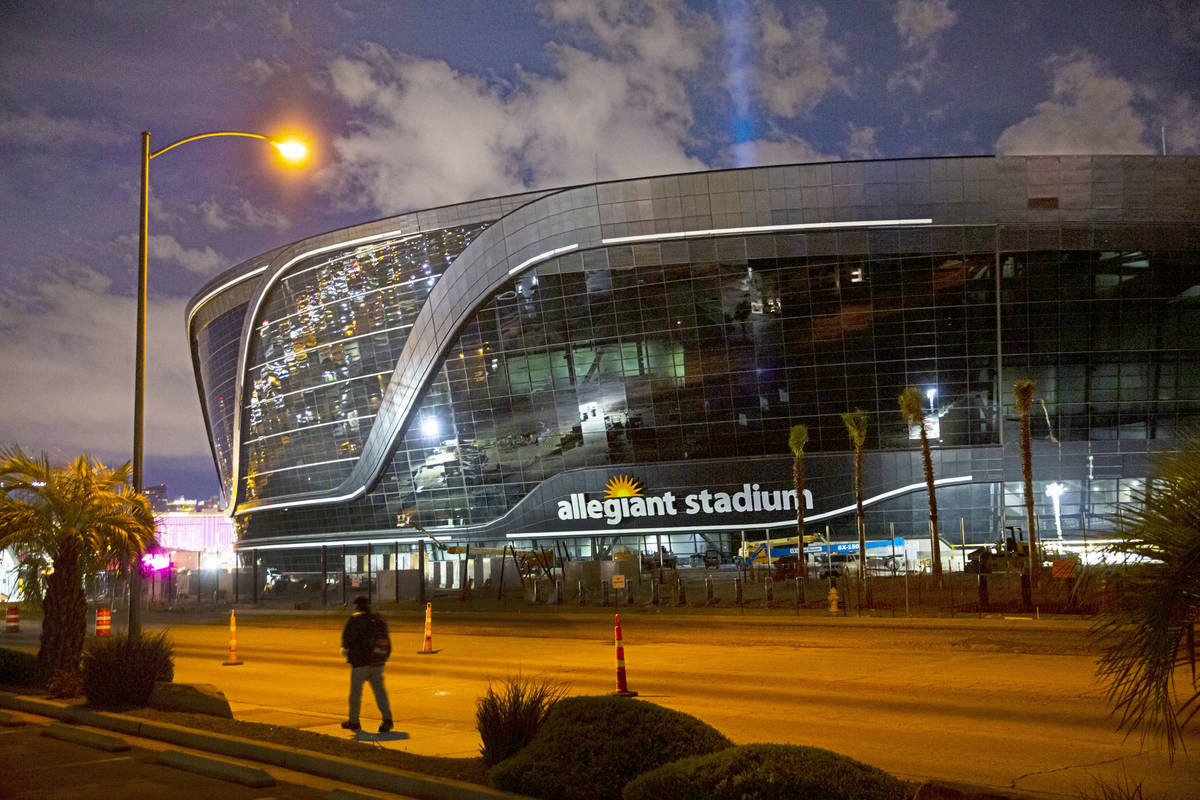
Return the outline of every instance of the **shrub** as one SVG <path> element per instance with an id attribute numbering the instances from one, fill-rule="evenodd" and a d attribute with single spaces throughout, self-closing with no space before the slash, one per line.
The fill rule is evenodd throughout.
<path id="1" fill-rule="evenodd" d="M 56 671 L 47 683 L 47 694 L 54 698 L 70 698 L 77 697 L 83 694 L 82 674 L 77 670 L 63 670 Z"/>
<path id="2" fill-rule="evenodd" d="M 563 698 L 555 705 L 536 737 L 520 752 L 492 768 L 490 778 L 497 787 L 527 795 L 555 800 L 618 800 L 623 786 L 639 774 L 684 757 L 709 753 L 732 746 L 728 739 L 711 727 L 692 716 L 645 702 L 610 695 Z"/>
<path id="3" fill-rule="evenodd" d="M 752 744 L 729 748 L 712 754 L 679 760 L 640 775 L 626 786 L 622 796 L 624 800 L 775 800 L 803 798 L 810 800 L 903 800 L 912 794 L 908 784 L 881 770 L 836 753 L 814 747 L 768 744 Z"/>
<path id="4" fill-rule="evenodd" d="M 146 636 L 117 635 L 93 640 L 84 651 L 82 662 L 83 690 L 90 704 L 99 707 L 130 706 L 145 706 L 156 681 L 171 681 L 173 677 L 173 660 L 171 646 L 164 634 Z"/>
<path id="5" fill-rule="evenodd" d="M 10 649 L 0 649 L 0 683 L 18 686 L 32 685 L 38 682 L 37 655 L 23 651 Z"/>
<path id="6" fill-rule="evenodd" d="M 542 726 L 553 707 L 566 694 L 566 687 L 559 682 L 533 679 L 519 675 L 508 677 L 498 690 L 490 683 L 486 694 L 476 701 L 476 726 L 482 741 L 481 754 L 486 764 L 491 766 L 514 755 L 530 742 Z"/>

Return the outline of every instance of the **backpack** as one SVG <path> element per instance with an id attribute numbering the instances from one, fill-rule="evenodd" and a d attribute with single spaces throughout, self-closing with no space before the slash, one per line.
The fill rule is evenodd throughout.
<path id="1" fill-rule="evenodd" d="M 390 655 L 391 645 L 386 624 L 380 616 L 372 614 L 370 618 L 370 641 L 371 645 L 370 656 L 370 664 L 379 665 L 386 663 Z"/>

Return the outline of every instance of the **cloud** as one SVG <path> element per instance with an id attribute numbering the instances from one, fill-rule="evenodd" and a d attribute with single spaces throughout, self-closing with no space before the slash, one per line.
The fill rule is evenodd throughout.
<path id="1" fill-rule="evenodd" d="M 949 6 L 948 0 L 899 0 L 892 20 L 904 41 L 905 47 L 914 48 L 930 46 L 935 38 L 957 20 L 957 14 Z"/>
<path id="2" fill-rule="evenodd" d="M 850 158 L 859 159 L 879 158 L 881 154 L 877 142 L 878 128 L 869 126 L 856 126 L 852 122 L 849 126 L 849 136 L 846 147 L 847 154 Z"/>
<path id="3" fill-rule="evenodd" d="M 1146 141 L 1147 125 L 1135 106 L 1141 90 L 1131 82 L 1113 75 L 1094 57 L 1081 50 L 1064 56 L 1054 56 L 1046 62 L 1052 74 L 1051 99 L 1037 104 L 1033 115 L 1005 129 L 997 140 L 996 151 L 1004 155 L 1059 154 L 1140 154 L 1156 152 Z"/>
<path id="4" fill-rule="evenodd" d="M 349 133 L 331 142 L 337 160 L 317 176 L 318 185 L 340 202 L 387 213 L 518 191 L 602 179 L 698 170 L 708 165 L 694 154 L 710 145 L 697 130 L 697 104 L 709 101 L 697 87 L 719 84 L 729 67 L 717 38 L 721 29 L 710 15 L 693 11 L 680 2 L 631 3 L 559 0 L 542 4 L 541 12 L 560 37 L 544 47 L 549 66 L 536 72 L 519 67 L 506 80 L 454 68 L 446 62 L 394 52 L 379 44 L 364 44 L 356 53 L 332 58 L 325 81 L 330 94 L 350 107 Z M 763 2 L 747 5 L 746 55 L 727 87 L 732 94 L 759 97 L 773 115 L 791 117 L 808 112 L 831 91 L 848 91 L 847 81 L 835 72 L 845 53 L 825 36 L 829 20 L 820 9 L 783 14 L 773 5 Z M 776 154 L 790 151 L 805 159 L 813 152 L 802 139 L 771 136 L 744 144 L 739 150 Z"/>
<path id="5" fill-rule="evenodd" d="M 908 91 L 919 94 L 941 77 L 941 71 L 937 43 L 941 33 L 953 25 L 958 15 L 949 7 L 948 0 L 902 0 L 896 6 L 893 21 L 903 41 L 903 45 L 909 56 L 889 77 L 886 87 L 889 93 Z"/>
<path id="6" fill-rule="evenodd" d="M 214 274 L 229 267 L 233 262 L 210 247 L 196 248 L 186 248 L 171 234 L 150 234 L 148 242 L 148 256 L 151 262 L 166 262 L 174 264 L 189 272 L 203 276 Z M 137 238 L 131 234 L 118 237 L 112 245 L 129 262 L 135 261 L 137 257 Z"/>
<path id="7" fill-rule="evenodd" d="M 270 228 L 277 230 L 285 230 L 291 226 L 291 221 L 282 213 L 274 209 L 258 207 L 244 198 L 231 210 L 224 207 L 214 199 L 207 199 L 192 208 L 200 215 L 204 225 L 209 229 L 215 231 L 225 231 L 237 226 L 254 229 Z"/>
<path id="8" fill-rule="evenodd" d="M 1193 0 L 1164 0 L 1164 6 L 1172 37 L 1177 43 L 1194 50 L 1200 50 L 1200 5 Z"/>
<path id="9" fill-rule="evenodd" d="M 0 331 L 6 346 L 0 349 L 0 427 L 0 443 L 18 443 L 29 452 L 46 451 L 66 459 L 85 451 L 114 465 L 131 458 L 135 311 L 133 298 L 110 294 L 108 278 L 80 262 L 65 262 L 39 275 L 37 284 L 14 287 L 0 295 Z M 185 302 L 180 299 L 152 299 L 149 306 L 149 330 L 146 419 L 147 478 L 153 478 L 156 458 L 210 458 L 182 322 Z"/>
<path id="10" fill-rule="evenodd" d="M 262 86 L 276 77 L 290 73 L 290 67 L 286 62 L 276 58 L 270 59 L 256 58 L 242 64 L 238 70 L 237 77 L 242 81 L 255 86 Z"/>
<path id="11" fill-rule="evenodd" d="M 685 34 L 688 17 L 665 18 L 661 9 L 647 11 L 643 30 L 621 15 L 614 18 L 584 4 L 558 3 L 549 10 L 602 50 L 597 54 L 561 42 L 547 46 L 550 69 L 543 75 L 520 69 L 510 83 L 457 71 L 444 62 L 394 53 L 377 44 L 364 45 L 357 55 L 334 58 L 329 69 L 330 91 L 352 108 L 351 134 L 332 141 L 338 162 L 318 176 L 319 183 L 334 197 L 359 197 L 359 203 L 387 213 L 534 188 L 562 185 L 600 178 L 703 169 L 703 162 L 687 154 L 694 114 L 684 80 L 703 54 Z"/>
<path id="12" fill-rule="evenodd" d="M 44 149 L 59 149 L 91 146 L 96 147 L 106 147 L 129 144 L 131 139 L 108 122 L 53 115 L 39 108 L 17 113 L 7 112 L 0 115 L 0 140 L 16 145 Z"/>
<path id="13" fill-rule="evenodd" d="M 811 163 L 838 160 L 837 156 L 822 152 L 802 138 L 793 136 L 780 136 L 774 139 L 761 139 L 733 144 L 723 148 L 716 158 L 716 166 L 737 166 L 747 164 L 762 165 L 804 163 Z"/>
<path id="14" fill-rule="evenodd" d="M 769 112 L 788 119 L 810 112 L 830 91 L 849 92 L 849 85 L 845 78 L 837 74 L 835 67 L 846 59 L 844 49 L 827 38 L 828 17 L 822 9 L 817 8 L 795 12 L 795 21 L 789 25 L 777 7 L 766 3 L 756 5 L 758 39 L 754 47 L 749 76 L 741 73 L 742 67 L 733 66 L 728 83 L 735 93 L 742 86 L 749 85 Z"/>

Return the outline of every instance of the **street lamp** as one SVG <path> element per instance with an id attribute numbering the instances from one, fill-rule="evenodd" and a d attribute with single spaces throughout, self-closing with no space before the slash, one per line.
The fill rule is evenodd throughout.
<path id="1" fill-rule="evenodd" d="M 141 198 L 138 264 L 136 349 L 135 354 L 133 447 L 132 468 L 133 490 L 140 494 L 144 489 L 143 457 L 145 380 L 146 320 L 148 289 L 148 237 L 149 165 L 151 160 L 182 144 L 204 138 L 224 136 L 248 137 L 269 142 L 287 161 L 300 162 L 307 156 L 308 149 L 305 143 L 294 137 L 276 140 L 261 134 L 239 131 L 218 131 L 199 134 L 176 141 L 154 152 L 150 151 L 150 133 L 146 130 L 142 134 L 141 174 Z M 140 574 L 137 559 L 130 562 L 128 629 L 130 635 L 141 634 L 140 599 Z"/>

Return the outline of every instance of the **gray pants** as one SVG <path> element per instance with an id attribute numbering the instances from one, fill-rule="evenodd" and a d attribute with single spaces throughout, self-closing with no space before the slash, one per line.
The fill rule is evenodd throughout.
<path id="1" fill-rule="evenodd" d="M 362 696 L 362 687 L 364 682 L 370 683 L 376 702 L 383 720 L 392 720 L 389 702 L 384 685 L 383 672 L 383 665 L 368 665 L 360 667 L 352 667 L 351 672 L 349 699 L 349 721 L 357 723 L 359 719 Z"/>

